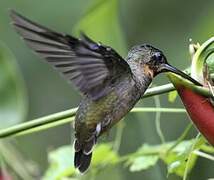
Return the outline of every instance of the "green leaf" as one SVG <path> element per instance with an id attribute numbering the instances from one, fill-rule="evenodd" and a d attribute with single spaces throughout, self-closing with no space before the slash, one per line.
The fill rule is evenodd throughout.
<path id="1" fill-rule="evenodd" d="M 130 169 L 131 173 L 132 172 L 138 171 L 145 170 L 155 165 L 157 162 L 159 158 L 157 155 L 152 155 L 150 156 L 143 156 L 135 158 L 131 164 Z"/>
<path id="2" fill-rule="evenodd" d="M 186 161 L 190 154 L 192 149 L 192 145 L 194 142 L 194 140 L 189 140 L 187 141 L 183 141 L 170 151 L 168 152 L 169 148 L 173 146 L 175 142 L 171 142 L 162 144 L 160 145 L 151 145 L 145 144 L 134 153 L 129 156 L 127 163 L 129 165 L 131 165 L 130 168 L 131 171 L 138 171 L 146 169 L 156 164 L 159 158 L 165 162 L 168 167 L 168 174 L 174 173 L 180 176 L 183 176 L 185 169 L 186 165 Z M 190 171 L 193 167 L 194 166 L 197 159 L 197 155 L 192 155 L 192 156 L 189 163 L 189 167 L 188 171 Z M 199 144 L 198 142 L 196 148 L 200 148 L 203 144 L 202 139 Z"/>
<path id="3" fill-rule="evenodd" d="M 72 146 L 71 145 L 67 145 L 59 148 L 51 152 L 49 152 L 48 157 L 49 163 L 49 167 L 45 174 L 43 178 L 44 180 L 61 179 L 69 176 L 70 177 L 75 178 L 78 174 L 73 165 L 74 157 L 74 151 Z M 97 146 L 96 146 L 93 153 L 93 157 L 92 161 L 91 168 L 95 168 L 107 165 L 116 164 L 114 163 L 118 162 L 119 157 L 118 157 L 117 153 L 112 150 L 112 145 L 110 144 L 101 144 Z"/>
<path id="4" fill-rule="evenodd" d="M 16 124 L 21 121 L 24 120 L 26 113 L 27 108 L 26 103 L 26 94 L 24 85 L 23 80 L 19 71 L 16 63 L 15 58 L 8 48 L 0 42 L 0 120 L 1 122 L 0 129 L 8 127 L 12 125 Z"/>
<path id="5" fill-rule="evenodd" d="M 167 164 L 168 164 L 168 174 L 174 173 L 182 177 L 183 177 L 184 174 L 187 161 L 187 159 L 188 157 L 191 152 L 191 148 L 194 141 L 190 140 L 191 141 L 184 141 L 182 142 L 175 148 L 166 155 L 162 157 L 163 161 Z M 195 164 L 196 160 L 197 160 L 197 156 L 196 155 L 192 155 L 191 160 L 190 159 L 188 171 L 192 171 L 191 170 Z"/>
<path id="6" fill-rule="evenodd" d="M 136 153 L 140 155 L 143 155 L 150 154 L 148 155 L 152 154 L 156 154 L 160 152 L 160 151 L 164 151 L 168 149 L 166 148 L 171 147 L 168 145 L 172 143 L 163 143 L 165 144 L 158 145 L 154 145 L 144 144 L 138 149 Z"/>
<path id="7" fill-rule="evenodd" d="M 171 153 L 167 159 L 168 163 L 167 161 L 168 167 L 168 174 L 174 173 L 178 175 L 179 176 L 183 177 L 185 171 L 187 155 L 186 153 L 180 153 L 182 154 L 175 153 Z M 192 171 L 191 170 L 194 166 L 196 162 L 197 158 L 196 154 L 195 156 L 194 154 L 191 158 L 191 159 L 188 166 L 188 171 Z"/>
<path id="8" fill-rule="evenodd" d="M 155 165 L 157 162 L 160 156 L 161 152 L 163 152 L 167 150 L 166 146 L 167 147 L 169 147 L 168 143 L 166 144 L 156 145 L 152 145 L 144 144 L 134 153 L 129 155 L 126 164 L 130 166 L 129 170 L 132 172 L 138 171 L 145 170 Z"/>
<path id="9" fill-rule="evenodd" d="M 49 152 L 48 157 L 49 162 L 50 164 L 48 169 L 45 174 L 43 178 L 44 180 L 61 179 L 64 177 L 71 176 L 75 174 L 75 169 L 73 165 L 74 158 L 74 154 L 73 147 L 70 145 L 66 145 L 68 146 L 63 146 L 51 152 Z"/>
<path id="10" fill-rule="evenodd" d="M 168 93 L 168 101 L 172 103 L 175 101 L 178 94 L 177 91 L 172 91 Z"/>
<path id="11" fill-rule="evenodd" d="M 118 0 L 96 0 L 91 2 L 93 3 L 86 14 L 76 26 L 74 30 L 77 34 L 80 30 L 84 32 L 93 39 L 100 42 L 110 46 L 114 48 L 120 53 L 123 55 L 125 55 L 127 51 L 126 43 L 124 39 L 123 33 L 121 28 L 118 16 Z"/>
<path id="12" fill-rule="evenodd" d="M 112 145 L 110 144 L 101 144 L 97 146 L 96 146 L 94 151 L 93 154 L 92 164 L 93 166 L 108 165 L 115 164 L 119 159 L 119 158 L 118 154 L 114 151 L 113 152 Z"/>

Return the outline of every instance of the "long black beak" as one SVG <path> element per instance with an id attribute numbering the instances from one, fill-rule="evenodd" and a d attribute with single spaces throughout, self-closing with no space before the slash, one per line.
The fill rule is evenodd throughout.
<path id="1" fill-rule="evenodd" d="M 201 84 L 197 81 L 192 78 L 183 72 L 176 68 L 168 64 L 162 64 L 160 68 L 160 71 L 158 72 L 172 72 L 178 75 L 179 75 L 184 78 L 199 86 L 202 86 L 202 84 Z"/>

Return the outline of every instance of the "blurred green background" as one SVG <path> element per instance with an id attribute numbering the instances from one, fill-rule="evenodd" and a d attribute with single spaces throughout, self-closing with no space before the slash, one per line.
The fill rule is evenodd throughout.
<path id="1" fill-rule="evenodd" d="M 4 116 L 0 114 L 0 122 L 6 127 L 17 122 L 11 122 L 13 117 L 19 122 L 27 114 L 24 120 L 30 120 L 77 106 L 81 98 L 77 91 L 72 87 L 50 67 L 28 49 L 20 39 L 11 26 L 8 11 L 9 8 L 13 8 L 29 18 L 53 29 L 60 32 L 64 32 L 74 34 L 80 29 L 97 40 L 112 46 L 125 57 L 128 49 L 137 44 L 148 43 L 153 45 L 163 50 L 167 57 L 169 62 L 180 69 L 184 69 L 190 65 L 190 57 L 188 53 L 189 37 L 196 41 L 202 42 L 214 35 L 214 23 L 213 19 L 214 15 L 214 1 L 210 0 L 204 1 L 182 0 L 178 1 L 174 0 L 157 1 L 153 0 L 120 0 L 118 6 L 114 6 L 100 9 L 97 16 L 95 10 L 89 8 L 93 2 L 82 0 L 10 0 L 0 0 L 0 41 L 4 43 L 13 53 L 15 57 L 14 62 L 18 64 L 21 73 L 23 77 L 27 95 L 26 99 L 19 103 L 15 108 L 26 107 L 19 110 L 11 117 L 12 110 L 7 112 L 8 114 Z M 18 149 L 23 153 L 26 158 L 34 161 L 38 164 L 42 174 L 47 169 L 47 152 L 52 149 L 71 143 L 73 137 L 71 125 L 66 125 L 36 133 L 16 138 Z M 125 127 L 121 144 L 120 153 L 123 154 L 134 151 L 144 142 L 151 144 L 158 144 L 160 141 L 155 128 L 155 113 L 143 113 L 127 116 L 125 122 Z M 107 169 L 96 178 L 99 179 L 141 179 L 162 180 L 166 179 L 166 167 L 160 162 L 158 165 L 148 170 L 137 173 L 131 173 L 125 168 L 117 166 Z M 161 114 L 161 126 L 167 141 L 175 140 L 183 131 L 189 121 L 187 114 Z M 205 159 L 200 158 L 190 175 L 190 179 L 197 180 L 203 180 L 214 177 L 214 163 Z M 160 96 L 161 107 L 183 107 L 178 97 L 174 103 L 168 102 L 168 96 L 166 94 Z M 155 106 L 154 98 L 148 98 L 139 102 L 139 105 L 146 107 Z M 154 84 L 158 85 L 166 83 L 169 81 L 163 74 L 155 79 Z M 19 98 L 24 99 L 25 93 L 22 80 L 18 77 L 13 77 L 14 81 L 19 81 L 22 85 Z M 9 86 L 7 92 L 2 91 L 9 96 L 14 93 L 11 89 L 14 86 Z M 114 127 L 110 135 L 103 140 L 110 141 L 114 136 Z M 176 180 L 181 178 L 172 175 L 168 179 Z M 0 106 L 4 99 L 4 95 L 0 94 Z M 194 129 L 189 137 L 193 137 L 197 134 Z M 87 12 L 92 12 L 90 20 L 88 18 Z M 22 114 L 20 119 L 16 117 L 16 113 Z M 97 0 L 96 3 L 102 3 L 103 0 Z"/>

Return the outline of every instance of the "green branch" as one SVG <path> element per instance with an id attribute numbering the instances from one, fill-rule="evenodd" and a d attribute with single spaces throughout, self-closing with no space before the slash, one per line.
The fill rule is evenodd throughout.
<path id="1" fill-rule="evenodd" d="M 26 134 L 43 130 L 53 127 L 65 124 L 74 120 L 74 117 L 76 113 L 77 108 L 73 108 L 75 109 L 68 110 L 54 114 L 50 115 L 27 122 L 17 125 L 11 127 L 0 131 L 0 138 L 3 138 L 11 136 L 18 136 Z M 143 98 L 145 98 L 165 93 L 175 90 L 175 89 L 172 84 L 167 84 L 165 85 L 159 86 L 157 87 L 149 88 L 144 95 Z M 135 108 L 130 112 L 165 112 L 169 113 L 171 112 L 176 113 L 187 112 L 183 109 L 165 108 L 156 108 L 150 107 L 152 108 Z M 213 96 L 212 95 L 208 88 L 201 87 L 197 86 L 195 86 L 195 90 L 199 93 L 209 97 Z"/>
<path id="2" fill-rule="evenodd" d="M 68 123 L 72 122 L 74 119 L 76 112 L 77 108 L 73 108 L 75 109 L 72 109 L 57 113 L 51 115 L 26 122 L 0 131 L 0 138 L 5 138 L 11 136 L 18 136 L 35 132 L 47 129 Z M 133 108 L 131 112 L 158 112 L 177 113 L 182 113 L 186 112 L 185 109 L 171 108 L 156 108 L 150 107 L 152 108 Z"/>
<path id="3" fill-rule="evenodd" d="M 166 154 L 167 154 L 171 151 L 179 144 L 184 140 L 193 126 L 192 122 L 191 124 L 190 122 L 188 125 L 181 135 L 171 147 L 167 150 Z"/>
<path id="4" fill-rule="evenodd" d="M 175 90 L 174 86 L 170 83 L 168 84 L 166 84 L 164 85 L 151 88 L 148 89 L 144 95 L 143 98 L 151 97 L 152 96 L 162 94 Z M 204 87 L 198 86 L 194 86 L 194 91 L 204 96 L 208 97 L 212 97 L 212 94 L 209 89 Z"/>
<path id="5" fill-rule="evenodd" d="M 174 86 L 170 83 L 168 84 L 167 84 L 155 87 L 149 88 L 145 93 L 143 97 L 144 98 L 145 98 L 157 95 L 162 94 L 175 90 Z"/>
<path id="6" fill-rule="evenodd" d="M 75 116 L 77 108 L 73 108 L 75 109 L 68 110 L 61 112 L 50 115 L 44 117 L 29 121 L 29 122 L 22 123 L 18 125 L 13 126 L 9 128 L 4 129 L 0 131 L 0 138 L 8 137 L 8 136 L 25 134 L 26 131 L 28 131 L 28 134 L 30 130 L 35 130 L 35 128 L 41 128 L 41 126 L 47 126 L 51 124 L 55 123 L 59 121 L 59 122 L 72 117 Z M 70 119 L 69 123 L 71 121 Z"/>

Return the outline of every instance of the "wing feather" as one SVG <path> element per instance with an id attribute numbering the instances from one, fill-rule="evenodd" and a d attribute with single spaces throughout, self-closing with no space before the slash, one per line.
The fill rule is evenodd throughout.
<path id="1" fill-rule="evenodd" d="M 26 44 L 38 54 L 45 59 L 65 77 L 68 81 L 73 83 L 82 93 L 87 95 L 93 99 L 91 100 L 96 100 L 102 97 L 108 93 L 111 89 L 109 85 L 113 79 L 117 78 L 121 73 L 132 73 L 127 62 L 112 49 L 109 47 L 102 45 L 96 43 L 86 36 L 87 35 L 82 34 L 82 39 L 78 39 L 69 35 L 58 33 L 40 25 L 24 17 L 16 12 L 12 10 L 11 13 L 11 17 L 13 21 L 13 24 L 16 30 L 21 36 L 25 40 Z"/>

